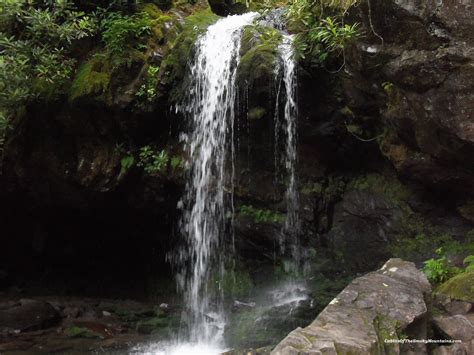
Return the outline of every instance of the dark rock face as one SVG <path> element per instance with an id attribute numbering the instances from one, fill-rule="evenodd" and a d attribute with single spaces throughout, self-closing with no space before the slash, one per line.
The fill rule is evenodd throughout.
<path id="1" fill-rule="evenodd" d="M 339 253 L 346 267 L 360 271 L 374 269 L 390 255 L 386 248 L 389 243 L 399 231 L 402 214 L 398 206 L 381 196 L 370 192 L 353 190 L 345 193 L 342 201 L 335 205 L 333 227 L 328 234 L 328 238 L 335 253 Z"/>
<path id="2" fill-rule="evenodd" d="M 0 308 L 0 330 L 21 331 L 29 331 L 43 329 L 54 325 L 58 322 L 60 318 L 59 314 L 50 303 L 33 300 L 28 300 L 24 299 L 19 301 L 19 302 L 3 309 Z"/>
<path id="3" fill-rule="evenodd" d="M 474 159 L 474 120 L 472 108 L 474 104 L 474 67 L 472 62 L 474 50 L 474 23 L 468 14 L 472 12 L 471 2 L 432 1 L 412 2 L 390 1 L 363 3 L 359 14 L 367 35 L 350 53 L 347 59 L 347 68 L 350 75 L 346 81 L 346 91 L 354 109 L 376 114 L 381 111 L 381 123 L 386 133 L 380 144 L 381 150 L 392 162 L 400 174 L 433 186 L 472 195 L 474 183 L 473 173 Z"/>
<path id="4" fill-rule="evenodd" d="M 395 343 L 385 343 L 384 339 L 398 339 L 397 329 L 413 332 L 417 340 L 427 336 L 424 320 L 427 314 L 427 307 L 425 299 L 431 291 L 431 287 L 423 273 L 416 269 L 414 264 L 398 259 L 391 259 L 379 270 L 356 279 L 339 294 L 307 328 L 298 328 L 292 332 L 271 352 L 275 355 L 294 354 L 337 353 L 364 354 L 386 354 L 399 352 L 399 345 Z M 418 349 L 417 353 L 424 353 L 427 349 Z"/>

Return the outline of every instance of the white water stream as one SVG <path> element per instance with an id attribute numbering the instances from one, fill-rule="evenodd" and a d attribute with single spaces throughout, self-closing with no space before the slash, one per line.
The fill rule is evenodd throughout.
<path id="1" fill-rule="evenodd" d="M 233 142 L 234 134 L 233 130 L 237 90 L 235 83 L 239 58 L 241 35 L 244 27 L 252 23 L 257 13 L 247 13 L 220 19 L 197 41 L 195 59 L 191 66 L 189 96 L 179 108 L 189 120 L 190 130 L 186 140 L 189 157 L 189 175 L 182 203 L 183 215 L 181 222 L 181 232 L 186 242 L 184 247 L 174 256 L 174 262 L 179 270 L 178 285 L 184 295 L 183 302 L 186 308 L 182 320 L 188 330 L 173 342 L 161 342 L 137 349 L 142 354 L 218 354 L 224 350 L 223 332 L 226 320 L 223 305 L 223 296 L 218 283 L 224 271 L 225 247 L 233 241 L 225 239 L 232 237 L 233 191 Z M 292 257 L 299 261 L 298 233 L 299 229 L 298 208 L 299 203 L 296 170 L 297 155 L 296 148 L 296 75 L 291 36 L 284 36 L 278 49 L 281 63 L 282 82 L 286 95 L 281 125 L 285 138 L 284 164 L 287 177 L 286 203 L 287 213 L 284 230 L 291 248 Z M 301 296 L 287 292 L 275 294 L 277 304 L 299 301 Z"/>
<path id="2" fill-rule="evenodd" d="M 216 347 L 221 347 L 225 322 L 221 294 L 218 281 L 224 267 L 224 241 L 228 231 L 229 217 L 233 212 L 231 191 L 226 191 L 226 187 L 229 183 L 226 164 L 234 159 L 228 155 L 232 143 L 236 96 L 236 88 L 235 81 L 239 57 L 241 34 L 244 27 L 252 22 L 257 13 L 247 13 L 221 19 L 208 28 L 207 32 L 196 42 L 196 57 L 191 69 L 191 89 L 187 103 L 182 108 L 191 122 L 191 131 L 188 141 L 188 147 L 191 164 L 189 177 L 184 198 L 184 213 L 182 221 L 182 232 L 187 242 L 178 259 L 180 265 L 192 265 L 182 272 L 180 286 L 184 294 L 184 300 L 187 310 L 185 321 L 189 328 L 189 340 L 193 343 Z M 216 279 L 215 285 L 209 285 L 212 279 Z"/>

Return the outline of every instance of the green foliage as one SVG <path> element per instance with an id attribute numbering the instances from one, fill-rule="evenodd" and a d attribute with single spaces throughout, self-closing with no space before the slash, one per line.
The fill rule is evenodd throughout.
<path id="1" fill-rule="evenodd" d="M 75 99 L 79 97 L 91 95 L 97 96 L 105 93 L 109 85 L 111 74 L 110 65 L 105 56 L 97 54 L 80 66 L 72 83 L 70 93 L 70 98 Z"/>
<path id="2" fill-rule="evenodd" d="M 39 98 L 52 99 L 64 91 L 74 70 L 75 60 L 72 56 L 71 52 L 75 43 L 83 38 L 93 36 L 97 30 L 97 22 L 94 17 L 75 10 L 72 2 L 65 0 L 56 0 L 37 5 L 33 2 L 23 2 L 21 6 L 16 1 L 8 1 L 2 5 L 1 12 L 0 31 L 0 105 L 6 116 L 10 116 L 21 106 L 30 100 Z"/>
<path id="3" fill-rule="evenodd" d="M 120 175 L 122 175 L 126 173 L 133 165 L 134 163 L 134 159 L 133 155 L 129 154 L 128 154 L 121 159 L 121 168 Z"/>
<path id="4" fill-rule="evenodd" d="M 474 255 L 468 255 L 463 261 L 464 265 L 466 265 L 465 271 L 469 272 L 470 271 L 474 271 Z"/>
<path id="5" fill-rule="evenodd" d="M 139 158 L 137 165 L 143 168 L 146 173 L 151 174 L 156 174 L 162 171 L 167 165 L 169 158 L 167 152 L 163 150 L 159 152 L 155 151 L 152 147 L 147 145 L 140 149 Z"/>
<path id="6" fill-rule="evenodd" d="M 103 29 L 102 35 L 102 39 L 104 42 L 107 50 L 111 55 L 121 56 L 132 48 L 141 49 L 140 45 L 145 37 L 149 36 L 151 33 L 151 26 L 150 19 L 147 13 L 142 12 L 131 16 L 116 12 L 110 12 L 102 22 L 101 25 Z"/>
<path id="7" fill-rule="evenodd" d="M 196 12 L 185 18 L 184 22 L 179 29 L 179 35 L 167 44 L 170 46 L 170 51 L 163 61 L 162 65 L 165 75 L 165 84 L 172 86 L 170 93 L 170 97 L 172 101 L 180 101 L 183 93 L 187 89 L 186 82 L 181 80 L 185 75 L 186 70 L 189 58 L 192 57 L 192 52 L 195 43 L 199 35 L 203 33 L 209 26 L 217 21 L 220 18 L 208 9 L 196 11 Z"/>
<path id="8" fill-rule="evenodd" d="M 314 65 L 318 65 L 324 62 L 330 55 L 339 56 L 347 44 L 357 38 L 361 35 L 358 24 L 348 24 L 344 23 L 344 16 L 348 9 L 356 4 L 358 0 L 292 0 L 287 6 L 286 16 L 290 29 L 297 34 L 294 43 L 295 50 L 298 56 L 304 59 L 308 58 Z"/>
<path id="9" fill-rule="evenodd" d="M 96 333 L 89 329 L 84 327 L 73 326 L 65 329 L 64 332 L 65 335 L 72 338 L 101 338 L 100 334 Z"/>
<path id="10" fill-rule="evenodd" d="M 135 94 L 136 98 L 143 99 L 148 102 L 152 102 L 156 97 L 156 93 L 158 82 L 158 74 L 160 67 L 153 66 L 149 66 L 147 72 L 146 80 L 144 84 L 140 86 L 138 90 Z"/>
<path id="11" fill-rule="evenodd" d="M 176 170 L 181 168 L 184 166 L 184 162 L 182 158 L 178 156 L 173 156 L 170 161 L 170 165 L 173 171 L 177 171 Z"/>
<path id="12" fill-rule="evenodd" d="M 247 217 L 254 219 L 255 222 L 260 223 L 282 223 L 285 219 L 283 215 L 269 210 L 263 209 L 259 209 L 249 205 L 242 205 L 239 210 L 241 215 Z"/>
<path id="13" fill-rule="evenodd" d="M 330 52 L 341 50 L 343 50 L 345 45 L 350 41 L 360 36 L 357 23 L 350 25 L 342 23 L 330 17 L 327 17 L 321 21 L 321 26 L 311 28 L 309 32 L 309 39 L 313 42 L 322 43 L 326 49 Z"/>
<path id="14" fill-rule="evenodd" d="M 2 152 L 5 142 L 5 138 L 8 130 L 9 128 L 9 123 L 3 112 L 0 111 L 0 152 Z"/>
<path id="15" fill-rule="evenodd" d="M 424 262 L 423 272 L 424 272 L 428 279 L 432 284 L 440 284 L 446 281 L 450 278 L 461 272 L 458 268 L 452 267 L 447 260 L 442 248 L 440 248 L 435 251 L 438 256 L 436 259 L 432 258 Z"/>

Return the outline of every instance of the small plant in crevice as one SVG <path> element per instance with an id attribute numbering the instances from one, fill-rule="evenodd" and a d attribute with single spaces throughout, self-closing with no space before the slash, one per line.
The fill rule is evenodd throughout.
<path id="1" fill-rule="evenodd" d="M 110 12 L 101 23 L 101 27 L 103 28 L 102 39 L 104 42 L 107 50 L 111 55 L 120 56 L 130 49 L 142 49 L 134 47 L 141 46 L 141 40 L 145 37 L 151 35 L 151 25 L 149 16 L 145 13 L 140 13 L 133 15 L 125 15 L 119 12 Z"/>
<path id="2" fill-rule="evenodd" d="M 474 255 L 468 255 L 463 261 L 463 262 L 465 266 L 465 271 L 468 272 L 474 271 Z"/>
<path id="3" fill-rule="evenodd" d="M 446 281 L 457 274 L 463 271 L 456 267 L 451 266 L 449 262 L 446 257 L 442 248 L 439 248 L 436 250 L 437 258 L 432 258 L 424 262 L 423 271 L 431 283 L 437 285 L 442 283 Z"/>
<path id="4" fill-rule="evenodd" d="M 140 147 L 139 158 L 136 166 L 142 167 L 146 173 L 151 174 L 155 174 L 159 173 L 164 170 L 167 166 L 169 158 L 168 153 L 164 150 L 159 151 L 155 151 L 151 146 L 148 145 L 141 148 Z"/>
<path id="5" fill-rule="evenodd" d="M 133 165 L 134 163 L 134 159 L 133 155 L 130 154 L 126 154 L 121 160 L 121 168 L 120 175 L 122 175 L 126 173 Z"/>
<path id="6" fill-rule="evenodd" d="M 148 102 L 152 102 L 156 98 L 158 81 L 158 74 L 160 67 L 152 65 L 148 67 L 145 83 L 141 85 L 135 95 L 138 99 L 143 100 Z"/>
<path id="7" fill-rule="evenodd" d="M 342 55 L 345 62 L 344 49 L 348 43 L 360 37 L 362 34 L 358 23 L 348 24 L 344 22 L 345 15 L 349 8 L 357 3 L 357 0 L 339 1 L 333 1 L 319 0 L 315 1 L 305 0 L 294 0 L 288 2 L 286 16 L 290 31 L 297 34 L 294 43 L 294 47 L 296 54 L 299 58 L 306 59 L 313 65 L 319 66 L 327 60 L 330 56 L 336 58 Z"/>
<path id="8" fill-rule="evenodd" d="M 242 205 L 239 210 L 241 215 L 247 217 L 254 219 L 255 222 L 260 223 L 281 223 L 285 220 L 284 215 L 270 210 L 264 209 L 259 209 L 249 205 Z"/>

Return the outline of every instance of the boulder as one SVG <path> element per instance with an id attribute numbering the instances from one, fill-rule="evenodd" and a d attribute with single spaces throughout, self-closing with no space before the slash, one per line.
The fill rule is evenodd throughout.
<path id="1" fill-rule="evenodd" d="M 19 304 L 13 304 L 12 307 L 0 310 L 0 330 L 22 331 L 28 331 L 49 328 L 58 322 L 60 318 L 59 314 L 53 306 L 46 302 L 22 299 Z"/>
<path id="2" fill-rule="evenodd" d="M 472 309 L 472 305 L 470 302 L 458 301 L 454 300 L 444 305 L 444 309 L 449 313 L 452 315 L 465 314 L 466 314 Z"/>
<path id="3" fill-rule="evenodd" d="M 471 302 L 474 302 L 474 271 L 462 273 L 450 279 L 443 284 L 438 288 L 437 292 L 443 296 L 456 300 Z"/>
<path id="4" fill-rule="evenodd" d="M 457 343 L 453 345 L 447 346 L 441 346 L 434 349 L 432 353 L 434 355 L 469 355 L 473 353 L 474 351 L 474 342 L 472 341 L 468 343 Z"/>
<path id="5" fill-rule="evenodd" d="M 450 317 L 440 316 L 434 318 L 433 322 L 437 329 L 450 338 L 454 340 L 461 340 L 465 343 L 474 339 L 474 326 L 469 320 L 469 319 L 462 315 L 448 316 Z"/>
<path id="6" fill-rule="evenodd" d="M 413 263 L 404 261 L 400 259 L 390 259 L 381 269 L 356 279 L 339 294 L 319 315 L 314 322 L 305 328 L 297 328 L 278 344 L 272 352 L 273 355 L 297 354 L 377 354 L 400 353 L 399 343 L 389 341 L 398 339 L 404 334 L 418 339 L 426 337 L 426 327 L 427 307 L 425 299 L 431 292 L 431 287 L 424 274 L 417 269 Z M 423 353 L 426 349 L 417 349 L 417 353 Z"/>

